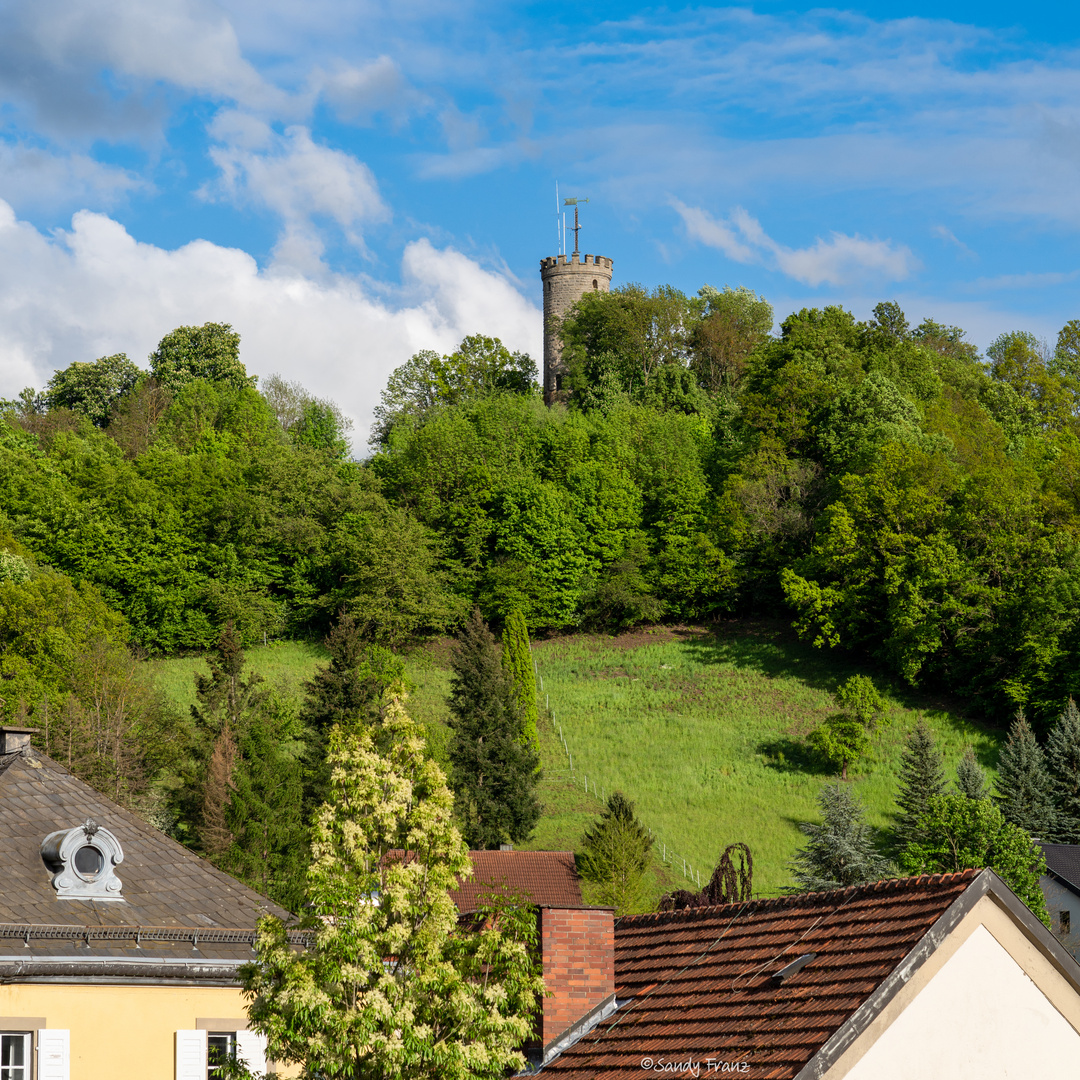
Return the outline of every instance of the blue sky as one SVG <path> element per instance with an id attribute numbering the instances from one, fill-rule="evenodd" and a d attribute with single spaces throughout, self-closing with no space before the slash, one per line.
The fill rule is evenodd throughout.
<path id="1" fill-rule="evenodd" d="M 486 332 L 539 354 L 539 259 L 557 246 L 554 191 L 586 197 L 581 247 L 614 258 L 616 282 L 748 285 L 772 301 L 779 319 L 797 307 L 839 302 L 863 318 L 879 299 L 897 299 L 915 322 L 927 315 L 963 326 L 982 348 L 1004 329 L 1028 329 L 1052 342 L 1063 322 L 1079 315 L 1080 262 L 1075 253 L 1080 217 L 1080 9 L 1043 5 L 886 3 L 829 9 L 770 2 L 738 7 L 404 0 L 398 2 L 146 0 L 0 0 L 0 397 L 44 384 L 55 367 L 122 350 L 141 362 L 168 328 L 214 318 L 241 330 L 244 361 L 257 375 L 278 372 L 338 401 L 357 420 L 359 446 L 387 373 L 419 348 L 450 349 L 465 333 Z"/>

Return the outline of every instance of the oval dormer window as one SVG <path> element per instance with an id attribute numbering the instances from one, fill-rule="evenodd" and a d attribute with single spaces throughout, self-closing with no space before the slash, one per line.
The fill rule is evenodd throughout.
<path id="1" fill-rule="evenodd" d="M 101 873 L 105 865 L 105 859 L 103 854 L 98 848 L 91 845 L 84 845 L 76 850 L 73 860 L 73 864 L 76 871 L 80 876 L 88 880 L 95 880 Z"/>
<path id="2" fill-rule="evenodd" d="M 83 825 L 55 832 L 46 837 L 41 846 L 41 853 L 44 863 L 52 873 L 52 883 L 59 899 L 122 900 L 122 882 L 116 875 L 116 868 L 124 859 L 122 848 L 115 835 L 88 819 Z"/>

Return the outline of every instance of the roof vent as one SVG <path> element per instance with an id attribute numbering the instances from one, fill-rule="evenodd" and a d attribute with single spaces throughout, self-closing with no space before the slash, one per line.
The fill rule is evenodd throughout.
<path id="1" fill-rule="evenodd" d="M 502 843 L 499 847 L 499 851 L 513 851 L 514 849 L 512 844 Z"/>
<path id="2" fill-rule="evenodd" d="M 798 959 L 776 972 L 770 977 L 778 986 L 786 980 L 796 974 L 816 958 L 817 954 L 811 953 L 801 955 Z"/>
<path id="3" fill-rule="evenodd" d="M 10 754 L 20 752 L 30 748 L 32 735 L 38 734 L 38 729 L 7 726 L 0 726 L 0 754 Z"/>
<path id="4" fill-rule="evenodd" d="M 41 844 L 41 855 L 48 869 L 53 872 L 52 883 L 60 899 L 83 899 L 111 901 L 123 900 L 121 893 L 122 883 L 115 873 L 115 867 L 123 861 L 123 850 L 117 838 L 89 818 L 83 825 L 51 833 Z"/>

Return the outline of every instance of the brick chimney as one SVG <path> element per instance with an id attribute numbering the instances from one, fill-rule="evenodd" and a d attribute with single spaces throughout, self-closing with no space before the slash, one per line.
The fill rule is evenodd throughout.
<path id="1" fill-rule="evenodd" d="M 591 1026 L 614 1008 L 614 915 L 612 909 L 586 908 L 571 909 L 540 907 L 539 920 L 544 982 L 551 995 L 543 1000 L 543 1014 L 539 1026 L 540 1041 L 547 1056 L 560 1042 L 577 1040 L 581 1028 Z"/>
<path id="2" fill-rule="evenodd" d="M 39 729 L 35 729 L 18 727 L 0 726 L 0 754 L 10 754 L 29 749 L 31 742 L 31 736 L 39 733 Z"/>

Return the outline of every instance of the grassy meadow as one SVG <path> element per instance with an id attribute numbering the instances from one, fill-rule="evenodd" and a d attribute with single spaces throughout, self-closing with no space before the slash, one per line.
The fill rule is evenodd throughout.
<path id="1" fill-rule="evenodd" d="M 639 815 L 658 840 L 648 891 L 651 901 L 670 888 L 689 887 L 682 861 L 704 882 L 726 844 L 744 840 L 755 857 L 755 893 L 774 896 L 790 881 L 785 866 L 801 841 L 798 822 L 817 819 L 815 796 L 830 776 L 803 748 L 805 735 L 834 708 L 831 693 L 846 677 L 861 671 L 833 655 L 797 642 L 783 623 L 734 622 L 709 629 L 660 627 L 616 636 L 570 635 L 534 642 L 534 655 L 544 686 L 540 702 L 551 709 L 540 725 L 544 777 L 540 789 L 545 812 L 526 849 L 573 849 L 611 791 L 619 788 L 636 803 Z M 992 774 L 1002 734 L 962 715 L 957 704 L 878 683 L 891 694 L 891 723 L 875 738 L 873 758 L 852 769 L 850 782 L 867 805 L 870 823 L 879 830 L 889 827 L 902 745 L 918 714 L 931 726 L 951 777 L 965 746 L 972 743 L 983 766 Z M 449 642 L 439 641 L 411 654 L 406 663 L 410 713 L 425 727 L 434 757 L 445 764 L 448 736 L 446 702 L 449 686 Z M 251 648 L 248 665 L 269 680 L 298 688 L 327 657 L 322 647 L 301 642 Z M 150 661 L 160 685 L 186 714 L 194 700 L 194 674 L 206 661 L 193 657 Z M 573 773 L 558 729 L 573 757 Z"/>
<path id="2" fill-rule="evenodd" d="M 755 859 L 755 893 L 774 895 L 790 882 L 785 866 L 802 840 L 798 822 L 818 819 L 815 797 L 830 774 L 803 750 L 804 736 L 834 708 L 830 692 L 857 669 L 798 642 L 782 624 L 734 623 L 712 630 L 659 628 L 612 637 L 573 636 L 535 643 L 533 650 L 557 727 L 546 726 L 545 767 L 551 779 L 567 777 L 569 761 L 555 734 L 560 726 L 573 762 L 576 791 L 598 787 L 600 793 L 566 808 L 553 801 L 537 836 L 567 839 L 580 835 L 586 805 L 598 809 L 601 796 L 619 788 L 636 802 L 640 818 L 669 849 L 668 876 L 683 888 L 682 858 L 705 880 L 727 843 L 745 841 Z M 992 774 L 1001 734 L 960 715 L 955 705 L 892 688 L 891 722 L 874 740 L 874 757 L 849 771 L 850 781 L 867 806 L 869 822 L 878 830 L 889 827 L 903 742 L 920 713 L 932 729 L 950 778 L 967 743 L 973 745 L 981 763 Z"/>

